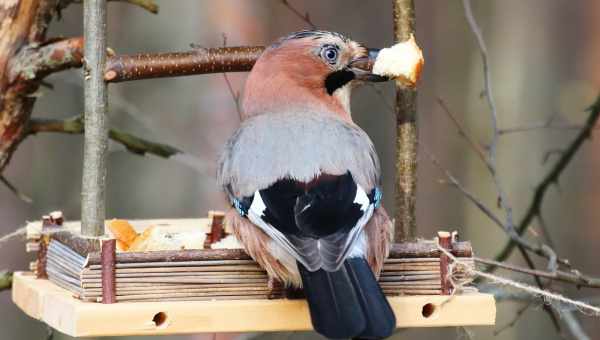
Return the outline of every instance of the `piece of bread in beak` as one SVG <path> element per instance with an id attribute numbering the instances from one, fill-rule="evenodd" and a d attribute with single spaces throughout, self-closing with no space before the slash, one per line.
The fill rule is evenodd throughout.
<path id="1" fill-rule="evenodd" d="M 388 77 L 395 80 L 402 85 L 410 88 L 415 87 L 420 76 L 424 61 L 422 51 L 416 43 L 413 35 L 411 34 L 410 38 L 403 42 L 396 44 L 391 47 L 380 50 L 376 59 L 373 69 L 374 74 Z"/>

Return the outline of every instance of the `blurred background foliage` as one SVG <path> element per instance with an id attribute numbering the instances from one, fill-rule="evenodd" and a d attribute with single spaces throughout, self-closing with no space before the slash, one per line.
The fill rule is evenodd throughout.
<path id="1" fill-rule="evenodd" d="M 205 216 L 209 209 L 226 209 L 227 205 L 215 183 L 214 164 L 220 148 L 239 123 L 234 101 L 221 74 L 149 80 L 110 85 L 110 125 L 183 149 L 189 156 L 172 160 L 132 155 L 119 146 L 110 144 L 107 200 L 108 218 L 173 218 Z M 491 71 L 501 128 L 539 124 L 554 116 L 558 122 L 581 123 L 600 86 L 600 1 L 518 0 L 478 1 L 473 2 L 474 11 L 488 44 Z M 426 148 L 469 189 L 490 206 L 495 206 L 496 194 L 486 168 L 458 133 L 436 101 L 441 97 L 454 113 L 481 142 L 489 141 L 491 130 L 487 106 L 480 95 L 483 87 L 482 62 L 459 1 L 417 0 L 417 40 L 424 51 L 426 63 L 419 90 L 419 118 L 420 148 Z M 225 33 L 228 45 L 264 45 L 292 31 L 308 27 L 278 0 L 161 1 L 158 16 L 124 3 L 109 3 L 108 45 L 119 53 L 188 50 L 191 43 L 207 46 L 222 46 Z M 0 188 L 0 234 L 7 233 L 51 210 L 61 209 L 69 219 L 79 219 L 82 159 L 82 136 L 43 134 L 27 139 L 16 153 L 4 175 L 33 198 L 33 205 L 24 203 L 4 188 Z M 583 147 L 546 200 L 543 211 L 558 253 L 591 275 L 600 276 L 596 260 L 600 243 L 597 224 L 600 219 L 599 138 L 594 138 Z M 418 235 L 430 239 L 438 229 L 455 229 L 472 242 L 478 255 L 492 258 L 507 237 L 457 191 L 442 181 L 444 177 L 425 155 L 419 158 L 418 207 Z M 555 158 L 543 163 L 545 152 L 558 149 L 572 139 L 576 130 L 544 129 L 505 135 L 499 140 L 498 169 L 518 221 L 524 212 L 536 185 Z M 308 12 L 313 23 L 321 29 L 337 31 L 369 46 L 382 47 L 392 44 L 391 1 L 334 0 L 330 1 L 293 0 L 291 4 L 303 13 Z M 356 91 L 352 100 L 354 118 L 372 138 L 381 157 L 384 171 L 384 205 L 393 206 L 394 137 L 393 85 L 377 85 L 383 96 L 367 86 Z M 82 71 L 72 70 L 50 76 L 54 90 L 44 88 L 33 116 L 64 119 L 83 111 Z M 528 309 L 515 325 L 495 336 L 493 327 L 468 329 L 476 339 L 560 339 L 540 306 Z M 43 339 L 47 333 L 44 325 L 25 316 L 10 301 L 9 292 L 0 293 L 0 339 Z M 74 4 L 64 11 L 61 20 L 52 24 L 48 36 L 76 36 L 82 33 L 82 7 Z M 28 267 L 23 243 L 14 241 L 0 249 L 0 269 L 21 270 Z M 396 339 L 434 339 L 466 336 L 459 329 L 399 330 Z M 513 302 L 498 305 L 497 329 L 510 322 L 522 305 Z M 172 339 L 248 339 L 254 335 L 193 335 L 168 337 Z M 263 339 L 299 339 L 320 338 L 314 333 L 266 334 Z M 595 318 L 581 316 L 583 326 L 590 335 L 600 333 L 600 325 Z M 246 73 L 228 75 L 234 89 L 242 90 Z M 594 290 L 569 288 L 563 292 L 576 297 L 590 297 Z M 68 337 L 55 333 L 55 340 Z"/>

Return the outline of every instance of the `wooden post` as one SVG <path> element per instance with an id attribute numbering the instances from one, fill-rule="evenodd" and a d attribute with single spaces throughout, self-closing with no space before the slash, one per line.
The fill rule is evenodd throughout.
<path id="1" fill-rule="evenodd" d="M 47 235 L 42 235 L 39 242 L 39 248 L 37 254 L 37 263 L 35 272 L 37 279 L 47 279 L 48 277 L 46 268 L 47 266 L 47 251 L 49 239 Z"/>
<path id="2" fill-rule="evenodd" d="M 107 304 L 111 304 L 116 302 L 116 284 L 115 280 L 116 254 L 116 239 L 110 239 L 108 240 L 103 240 L 101 244 L 101 269 L 102 297 L 102 303 Z"/>
<path id="3" fill-rule="evenodd" d="M 204 244 L 204 248 L 210 249 L 212 244 L 219 241 L 225 237 L 225 232 L 223 223 L 224 219 L 224 213 L 212 210 L 208 212 L 208 216 L 210 221 L 210 232 L 206 236 Z"/>
<path id="4" fill-rule="evenodd" d="M 104 80 L 104 71 L 106 60 L 106 0 L 87 0 L 83 2 L 84 12 L 84 55 L 85 89 L 84 152 L 83 163 L 81 229 L 82 234 L 86 236 L 99 236 L 104 234 L 105 206 L 106 164 L 108 140 L 107 107 L 107 85 Z"/>
<path id="5" fill-rule="evenodd" d="M 450 295 L 453 289 L 452 284 L 448 277 L 450 260 L 448 256 L 442 252 L 440 254 L 440 267 L 441 285 L 441 289 L 442 295 Z M 450 233 L 443 231 L 438 231 L 438 241 L 440 246 L 450 252 L 452 251 L 452 237 Z"/>
<path id="6" fill-rule="evenodd" d="M 417 170 L 417 145 L 418 141 L 417 128 L 417 113 L 416 104 L 417 94 L 416 90 L 403 88 L 397 83 L 396 88 L 396 162 L 395 195 L 395 225 L 394 240 L 398 242 L 415 238 L 417 226 L 416 221 L 416 192 Z M 394 42 L 400 42 L 409 39 L 415 32 L 415 8 L 413 0 L 393 0 L 394 28 Z"/>

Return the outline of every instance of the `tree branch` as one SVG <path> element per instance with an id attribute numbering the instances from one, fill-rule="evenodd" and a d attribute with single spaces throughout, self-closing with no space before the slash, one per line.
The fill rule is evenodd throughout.
<path id="1" fill-rule="evenodd" d="M 19 191 L 19 189 L 11 183 L 8 180 L 5 176 L 1 175 L 0 176 L 0 182 L 1 182 L 16 196 L 21 200 L 26 203 L 27 203 L 31 204 L 33 201 L 30 197 L 23 193 Z"/>
<path id="2" fill-rule="evenodd" d="M 131 4 L 137 6 L 146 10 L 154 14 L 158 14 L 159 10 L 159 6 L 153 1 L 149 0 L 107 0 L 110 2 L 122 2 Z M 70 4 L 70 3 L 74 3 L 79 4 L 83 3 L 83 0 L 60 0 L 60 9 L 64 8 Z"/>
<path id="3" fill-rule="evenodd" d="M 304 15 L 294 7 L 290 5 L 288 1 L 286 0 L 281 0 L 281 3 L 285 6 L 294 14 L 308 25 L 310 29 L 315 30 L 317 29 L 317 27 L 311 20 L 308 12 L 307 11 Z"/>
<path id="4" fill-rule="evenodd" d="M 573 270 L 569 272 L 557 270 L 552 272 L 526 268 L 502 262 L 495 261 L 490 259 L 486 259 L 474 257 L 475 262 L 481 263 L 490 266 L 498 267 L 507 270 L 538 277 L 572 284 L 576 285 L 577 287 L 600 288 L 600 278 L 596 278 L 585 275 L 576 270 Z"/>
<path id="5" fill-rule="evenodd" d="M 53 40 L 49 43 L 40 46 L 32 45 L 24 47 L 17 55 L 16 57 L 11 59 L 9 78 L 11 82 L 19 81 L 27 81 L 40 80 L 49 74 L 71 68 L 81 67 L 83 56 L 83 37 L 81 37 Z"/>
<path id="6" fill-rule="evenodd" d="M 109 129 L 109 138 L 114 141 L 122 145 L 130 152 L 140 155 L 151 154 L 164 158 L 168 158 L 183 152 L 173 147 L 165 144 L 157 143 L 143 139 L 122 131 L 114 129 Z M 30 136 L 42 132 L 52 132 L 72 134 L 81 134 L 85 131 L 81 115 L 63 120 L 34 118 L 30 121 L 27 132 Z"/>
<path id="7" fill-rule="evenodd" d="M 543 200 L 547 191 L 552 185 L 557 183 L 560 176 L 574 156 L 584 143 L 591 135 L 595 125 L 599 119 L 600 113 L 600 94 L 588 110 L 590 113 L 583 127 L 573 141 L 561 155 L 559 159 L 537 187 L 533 198 L 526 212 L 517 229 L 518 235 L 523 235 L 528 228 L 535 217 L 541 215 L 541 208 Z M 510 240 L 495 258 L 497 261 L 501 262 L 507 259 L 513 251 L 515 244 Z"/>
<path id="8" fill-rule="evenodd" d="M 417 233 L 416 208 L 417 157 L 418 141 L 417 114 L 417 93 L 415 89 L 408 89 L 396 84 L 396 153 L 395 204 L 395 225 L 394 238 L 396 242 L 403 240 L 415 238 Z M 394 42 L 400 42 L 409 39 L 415 32 L 415 8 L 413 0 L 393 0 Z"/>
<path id="9" fill-rule="evenodd" d="M 543 244 L 534 244 L 529 242 L 519 235 L 518 235 L 514 229 L 509 229 L 503 221 L 499 217 L 494 214 L 492 210 L 488 207 L 470 191 L 466 189 L 451 172 L 441 166 L 437 158 L 425 148 L 423 148 L 423 152 L 428 156 L 433 164 L 441 171 L 442 171 L 450 183 L 457 189 L 470 201 L 478 208 L 495 224 L 503 230 L 511 239 L 514 242 L 525 249 L 547 259 L 556 259 L 556 261 L 564 265 L 569 262 L 565 260 L 556 258 L 556 255 L 551 248 Z"/>
<path id="10" fill-rule="evenodd" d="M 168 77 L 227 72 L 242 72 L 250 70 L 264 49 L 260 46 L 243 46 L 239 47 L 202 48 L 191 51 L 166 53 L 125 55 L 115 56 L 108 59 L 104 75 L 104 79 L 108 82 L 119 82 L 153 78 Z"/>
<path id="11" fill-rule="evenodd" d="M 12 283 L 13 273 L 11 272 L 3 271 L 1 272 L 0 273 L 0 291 L 7 290 L 11 288 L 12 287 Z"/>
<path id="12" fill-rule="evenodd" d="M 150 0 L 108 0 L 111 1 L 116 1 L 128 3 L 138 6 L 154 14 L 158 14 L 159 10 L 159 6 L 157 4 Z"/>

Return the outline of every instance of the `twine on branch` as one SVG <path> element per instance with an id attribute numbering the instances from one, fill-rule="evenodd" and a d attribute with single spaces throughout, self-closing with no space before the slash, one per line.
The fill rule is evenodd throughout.
<path id="1" fill-rule="evenodd" d="M 548 291 L 529 285 L 492 274 L 480 271 L 458 259 L 445 249 L 438 244 L 437 248 L 447 256 L 451 260 L 447 278 L 454 288 L 452 295 L 461 290 L 463 290 L 464 283 L 456 283 L 452 276 L 455 266 L 470 274 L 488 279 L 493 283 L 514 288 L 525 292 L 534 296 L 540 297 L 545 301 L 556 301 L 572 307 L 584 314 L 592 316 L 600 316 L 600 308 L 594 306 L 581 301 L 571 299 L 559 294 Z"/>

